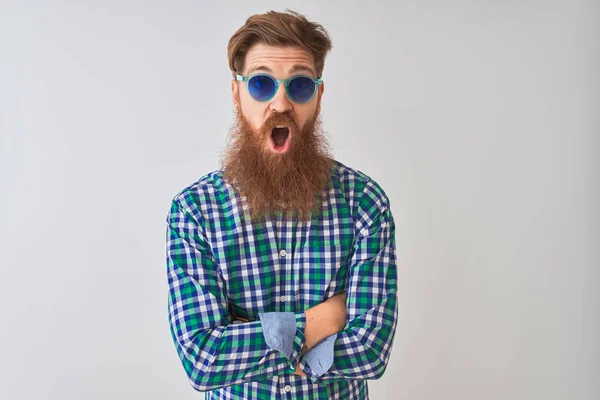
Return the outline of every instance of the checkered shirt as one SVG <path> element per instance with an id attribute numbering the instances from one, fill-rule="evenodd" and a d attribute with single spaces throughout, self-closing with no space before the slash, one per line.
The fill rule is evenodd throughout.
<path id="1" fill-rule="evenodd" d="M 172 338 L 184 369 L 193 388 L 204 393 L 206 399 L 368 399 L 367 379 L 378 379 L 385 371 L 390 355 L 397 322 L 397 276 L 395 246 L 395 227 L 388 198 L 382 188 L 365 174 L 335 161 L 331 176 L 331 188 L 325 191 L 320 215 L 309 221 L 295 221 L 276 216 L 258 224 L 242 218 L 242 212 L 247 206 L 237 191 L 224 178 L 221 170 L 209 173 L 181 191 L 173 199 L 166 220 L 167 247 L 168 315 Z M 306 361 L 310 353 L 300 354 L 304 341 L 305 311 L 344 290 L 347 294 L 347 316 L 345 329 L 337 334 L 332 350 L 331 367 L 317 375 Z M 267 345 L 259 313 L 284 313 L 295 315 L 296 332 L 287 355 Z M 294 374 L 296 364 L 307 376 Z M 233 319 L 247 319 L 243 324 Z"/>

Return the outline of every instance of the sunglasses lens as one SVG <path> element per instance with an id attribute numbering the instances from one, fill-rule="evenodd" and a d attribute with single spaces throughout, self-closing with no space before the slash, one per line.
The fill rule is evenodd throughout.
<path id="1" fill-rule="evenodd" d="M 304 103 L 310 100 L 314 94 L 316 88 L 316 84 L 311 78 L 305 77 L 300 76 L 292 79 L 289 83 L 288 88 L 289 94 L 292 99 L 296 102 L 300 103 Z"/>
<path id="2" fill-rule="evenodd" d="M 248 80 L 248 89 L 250 94 L 255 100 L 260 101 L 266 101 L 272 97 L 275 91 L 276 82 L 273 79 L 266 75 L 257 75 Z"/>

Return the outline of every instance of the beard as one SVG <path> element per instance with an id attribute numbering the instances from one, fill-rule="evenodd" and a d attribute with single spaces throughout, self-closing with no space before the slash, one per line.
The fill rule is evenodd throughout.
<path id="1" fill-rule="evenodd" d="M 242 114 L 237 103 L 235 110 L 236 121 L 230 132 L 229 142 L 221 158 L 225 180 L 238 190 L 247 206 L 242 216 L 257 222 L 273 216 L 282 215 L 285 219 L 306 220 L 320 214 L 325 191 L 331 187 L 331 170 L 334 161 L 330 155 L 329 146 L 324 134 L 320 114 L 320 104 L 318 104 L 314 116 L 306 122 L 301 131 L 289 113 L 274 113 L 263 124 L 259 131 L 254 130 L 250 123 Z M 273 129 L 282 125 L 288 127 L 289 150 L 281 154 L 270 151 Z"/>

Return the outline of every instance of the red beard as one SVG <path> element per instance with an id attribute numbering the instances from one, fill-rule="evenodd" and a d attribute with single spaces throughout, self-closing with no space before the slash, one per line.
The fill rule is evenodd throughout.
<path id="1" fill-rule="evenodd" d="M 329 146 L 322 130 L 320 115 L 320 105 L 318 105 L 313 118 L 306 122 L 301 132 L 289 113 L 274 113 L 262 126 L 260 132 L 256 132 L 236 106 L 236 122 L 231 131 L 228 145 L 222 156 L 222 164 L 225 178 L 242 196 L 247 204 L 250 218 L 255 222 L 281 213 L 285 218 L 305 220 L 320 213 L 324 192 L 331 187 L 331 169 L 333 165 L 333 159 L 329 154 Z M 266 140 L 271 141 L 272 129 L 278 125 L 286 125 L 289 129 L 289 150 L 282 154 L 277 154 L 265 148 Z"/>

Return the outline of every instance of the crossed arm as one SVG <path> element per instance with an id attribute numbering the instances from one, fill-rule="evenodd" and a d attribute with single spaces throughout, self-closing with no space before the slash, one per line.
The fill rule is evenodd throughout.
<path id="1" fill-rule="evenodd" d="M 346 292 L 344 291 L 335 295 L 314 307 L 308 309 L 304 312 L 305 320 L 304 336 L 306 351 L 310 350 L 317 344 L 334 334 L 341 332 L 345 325 L 347 311 L 346 308 Z M 297 364 L 294 373 L 301 376 L 307 376 Z M 249 322 L 248 320 L 241 318 L 235 318 L 243 322 Z"/>
<path id="2" fill-rule="evenodd" d="M 266 341 L 263 321 L 254 321 L 238 324 L 231 324 L 223 282 L 217 274 L 218 269 L 207 240 L 197 222 L 182 205 L 174 201 L 167 221 L 167 259 L 169 290 L 169 318 L 172 337 L 191 384 L 196 390 L 205 391 L 240 383 L 267 379 L 273 376 L 294 373 L 307 376 L 314 381 L 330 379 L 377 379 L 382 375 L 387 365 L 395 330 L 397 317 L 394 225 L 389 208 L 368 198 L 362 202 L 363 214 L 359 215 L 356 243 L 350 264 L 347 290 L 303 312 L 287 313 L 292 327 L 292 336 L 282 351 L 277 351 Z M 303 357 L 300 352 L 305 345 L 309 350 L 328 345 L 332 361 L 326 370 L 315 371 L 308 362 L 310 351 Z"/>

